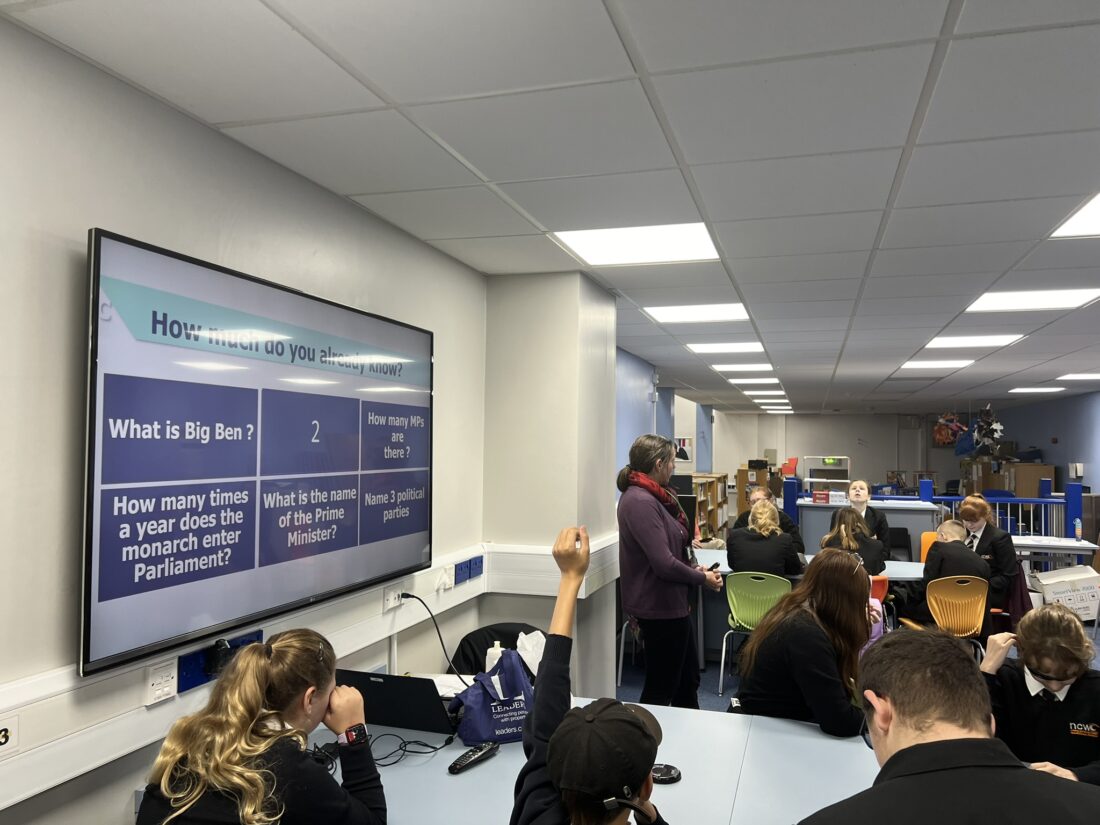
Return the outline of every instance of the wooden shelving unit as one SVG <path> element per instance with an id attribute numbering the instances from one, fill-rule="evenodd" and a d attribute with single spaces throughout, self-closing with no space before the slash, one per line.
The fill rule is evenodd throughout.
<path id="1" fill-rule="evenodd" d="M 692 477 L 698 502 L 697 511 L 697 522 L 703 539 L 718 538 L 725 540 L 730 516 L 727 495 L 728 473 L 693 473 Z"/>

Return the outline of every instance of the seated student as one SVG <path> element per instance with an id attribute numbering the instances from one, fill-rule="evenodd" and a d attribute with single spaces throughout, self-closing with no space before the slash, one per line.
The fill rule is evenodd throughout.
<path id="1" fill-rule="evenodd" d="M 837 736 L 856 736 L 863 725 L 862 713 L 852 704 L 860 651 L 870 635 L 869 596 L 869 577 L 859 560 L 845 551 L 831 548 L 820 551 L 807 567 L 804 579 L 765 616 L 745 645 L 740 658 L 741 681 L 738 696 L 741 712 L 816 722 L 825 733 Z"/>
<path id="2" fill-rule="evenodd" d="M 641 825 L 666 825 L 650 798 L 653 791 L 652 770 L 662 735 L 659 723 L 646 709 L 605 698 L 571 710 L 569 665 L 572 643 L 571 637 L 578 594 L 589 562 L 589 539 L 585 527 L 562 529 L 552 551 L 561 576 L 544 654 L 540 663 L 533 707 L 524 725 L 523 746 L 527 761 L 517 777 L 510 825 L 567 825 L 574 822 L 589 825 L 624 825 L 632 810 Z"/>
<path id="3" fill-rule="evenodd" d="M 732 572 L 761 572 L 780 576 L 801 574 L 803 567 L 794 548 L 792 537 L 781 531 L 778 520 L 778 512 L 772 503 L 765 498 L 753 504 L 748 527 L 731 531 L 727 538 L 727 561 Z"/>
<path id="4" fill-rule="evenodd" d="M 1015 755 L 1033 768 L 1065 778 L 1100 785 L 1100 739 L 1096 733 L 1100 720 L 1100 672 L 1091 668 L 1095 650 L 1078 615 L 1062 604 L 1048 604 L 1028 612 L 1019 621 L 1016 633 L 1000 633 L 989 637 L 986 656 L 981 665 L 990 694 L 996 723 L 996 735 L 1005 742 Z M 1006 662 L 1007 653 L 1015 643 L 1020 657 Z"/>
<path id="5" fill-rule="evenodd" d="M 845 507 L 835 511 L 832 530 L 821 539 L 821 548 L 832 547 L 859 554 L 862 559 L 864 567 L 870 575 L 878 575 L 885 571 L 887 554 L 883 542 L 869 535 L 869 530 L 862 516 L 854 508 Z"/>
<path id="6" fill-rule="evenodd" d="M 986 499 L 980 495 L 970 495 L 963 500 L 957 512 L 958 518 L 969 532 L 965 540 L 966 546 L 971 548 L 990 565 L 988 608 L 1004 608 L 1012 576 L 1016 575 L 1019 566 L 1011 535 L 994 525 L 994 512 Z"/>
<path id="7" fill-rule="evenodd" d="M 173 724 L 156 760 L 137 816 L 137 825 L 228 823 L 255 825 L 326 822 L 335 825 L 386 825 L 387 812 L 383 789 L 367 739 L 362 696 L 354 688 L 335 685 L 335 653 L 326 638 L 307 628 L 276 633 L 267 643 L 254 643 L 240 648 L 218 678 L 204 709 Z M 344 785 L 337 784 L 325 766 L 305 751 L 306 736 L 321 723 L 340 736 L 338 750 Z"/>
<path id="8" fill-rule="evenodd" d="M 990 572 L 988 563 L 963 543 L 968 532 L 961 522 L 954 520 L 943 521 L 937 531 L 937 541 L 930 546 L 925 563 L 922 582 L 913 604 L 900 611 L 905 617 L 924 624 L 935 624 L 927 604 L 926 591 L 929 582 L 939 578 L 955 576 L 974 576 L 989 580 Z"/>
<path id="9" fill-rule="evenodd" d="M 749 526 L 749 520 L 752 506 L 758 501 L 767 500 L 775 506 L 774 496 L 769 488 L 761 486 L 750 487 L 748 499 L 751 508 L 740 513 L 734 523 L 731 529 L 741 529 Z M 787 513 L 777 507 L 779 529 L 785 534 L 790 536 L 796 553 L 805 553 L 805 546 L 798 527 Z"/>
<path id="10" fill-rule="evenodd" d="M 885 514 L 881 511 L 869 506 L 870 495 L 868 483 L 864 480 L 852 480 L 848 489 L 849 506 L 857 511 L 867 525 L 869 535 L 881 541 L 888 554 L 890 546 L 889 527 Z M 835 510 L 832 516 L 830 529 L 835 529 L 840 510 Z"/>
<path id="11" fill-rule="evenodd" d="M 958 640 L 938 631 L 917 632 L 901 631 L 887 635 L 867 652 L 861 662 L 860 689 L 872 747 L 881 769 L 871 788 L 805 818 L 801 825 L 848 825 L 886 820 L 893 825 L 961 825 L 972 823 L 1052 823 L 1078 825 L 1095 822 L 1100 805 L 1100 789 L 1028 769 L 1001 741 L 992 737 L 990 700 L 972 653 Z"/>

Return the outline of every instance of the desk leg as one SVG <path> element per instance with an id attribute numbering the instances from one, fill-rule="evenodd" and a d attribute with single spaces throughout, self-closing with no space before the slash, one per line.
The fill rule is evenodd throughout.
<path id="1" fill-rule="evenodd" d="M 697 641 L 699 668 L 700 672 L 706 669 L 704 653 L 704 626 L 703 603 L 703 587 L 697 587 Z"/>

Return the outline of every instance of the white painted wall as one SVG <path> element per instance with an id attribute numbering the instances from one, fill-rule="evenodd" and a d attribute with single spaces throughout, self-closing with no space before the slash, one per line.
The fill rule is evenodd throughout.
<path id="1" fill-rule="evenodd" d="M 74 666 L 78 655 L 86 333 L 86 238 L 89 227 L 98 226 L 435 331 L 435 548 L 436 556 L 478 543 L 482 539 L 485 371 L 485 278 L 351 204 L 12 25 L 0 21 L 0 97 L 4 102 L 4 127 L 0 132 L 0 244 L 3 250 L 6 320 L 0 327 L 6 403 L 0 406 L 0 425 L 6 433 L 0 456 L 7 471 L 0 482 L 0 518 L 5 526 L 0 579 L 6 584 L 0 610 L 4 644 L 3 683 Z M 0 813 L 5 825 L 85 822 L 132 823 L 129 792 L 142 783 L 154 750 L 151 746 Z M 25 748 L 139 707 L 141 674 L 134 670 L 40 703 L 20 719 Z M 309 621 L 324 632 L 336 619 L 354 616 L 356 599 L 311 613 Z M 410 663 L 431 660 L 430 646 L 419 631 L 408 635 Z M 459 609 L 453 634 L 443 616 L 444 634 L 458 636 L 477 621 Z"/>
<path id="2" fill-rule="evenodd" d="M 695 471 L 696 427 L 697 403 L 677 395 L 674 404 L 674 430 L 676 438 L 690 438 L 692 446 L 690 453 L 691 461 L 677 459 L 676 474 L 689 474 Z"/>

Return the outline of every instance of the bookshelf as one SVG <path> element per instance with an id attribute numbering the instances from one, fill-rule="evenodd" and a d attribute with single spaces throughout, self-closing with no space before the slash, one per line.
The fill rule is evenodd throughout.
<path id="1" fill-rule="evenodd" d="M 697 521 L 703 540 L 718 538 L 725 540 L 727 533 L 729 514 L 727 493 L 728 473 L 693 473 L 692 478 L 698 503 L 697 512 Z"/>

